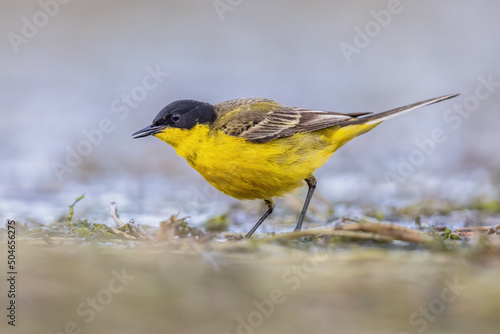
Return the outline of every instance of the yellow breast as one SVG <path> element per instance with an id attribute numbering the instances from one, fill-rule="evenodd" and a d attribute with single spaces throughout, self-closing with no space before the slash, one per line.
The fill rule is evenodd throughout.
<path id="1" fill-rule="evenodd" d="M 212 130 L 206 125 L 198 125 L 191 129 L 168 128 L 155 136 L 171 145 L 175 148 L 178 155 L 182 157 L 210 183 L 221 192 L 238 199 L 266 199 L 284 195 L 303 185 L 303 180 L 312 175 L 315 170 L 323 165 L 339 147 L 352 138 L 371 129 L 376 125 L 367 126 L 361 125 L 340 128 L 334 127 L 313 132 L 300 133 L 290 137 L 274 139 L 266 143 L 252 143 L 243 138 L 229 136 L 217 130 Z"/>

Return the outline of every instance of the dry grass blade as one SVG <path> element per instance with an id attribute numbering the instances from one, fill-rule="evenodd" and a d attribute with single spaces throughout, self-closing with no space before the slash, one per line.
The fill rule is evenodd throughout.
<path id="1" fill-rule="evenodd" d="M 497 225 L 492 227 L 488 229 L 487 234 L 496 234 L 500 229 L 500 224 Z"/>
<path id="2" fill-rule="evenodd" d="M 125 232 L 123 232 L 115 228 L 106 226 L 105 229 L 108 232 L 115 234 L 124 238 L 128 240 L 136 240 L 136 237 L 133 236 Z"/>
<path id="3" fill-rule="evenodd" d="M 398 240 L 410 242 L 421 243 L 427 243 L 432 241 L 432 237 L 420 231 L 400 226 L 395 224 L 387 223 L 359 222 L 361 223 L 341 224 L 335 227 L 336 230 L 349 231 L 354 231 L 368 233 L 373 233 L 379 235 L 387 236 L 393 239 Z"/>
<path id="4" fill-rule="evenodd" d="M 185 220 L 187 218 L 177 218 L 177 215 L 171 215 L 168 219 L 160 222 L 160 229 L 157 234 L 157 239 L 159 242 L 172 240 L 176 238 L 198 237 L 202 237 L 205 233 L 199 229 L 190 227 Z"/>
<path id="5" fill-rule="evenodd" d="M 395 239 L 390 236 L 377 234 L 375 233 L 367 233 L 352 231 L 337 230 L 329 228 L 321 228 L 319 229 L 310 229 L 306 230 L 283 233 L 268 235 L 270 234 L 258 234 L 255 236 L 263 236 L 258 240 L 267 241 L 271 241 L 283 239 L 292 240 L 298 239 L 302 237 L 321 237 L 325 236 L 334 237 L 341 237 L 364 240 L 385 241 L 391 241 Z"/>
<path id="6" fill-rule="evenodd" d="M 488 226 L 473 226 L 469 227 L 455 228 L 454 231 L 459 232 L 464 232 L 481 231 L 486 232 L 490 230 L 492 228 Z"/>
<path id="7" fill-rule="evenodd" d="M 125 225 L 120 219 L 118 214 L 118 210 L 116 202 L 111 202 L 110 205 L 110 214 L 116 224 L 119 228 L 124 226 Z"/>
<path id="8" fill-rule="evenodd" d="M 120 230 L 133 236 L 140 240 L 145 240 L 154 241 L 154 238 L 139 225 L 135 224 L 134 220 L 131 220 L 130 222 L 119 228 L 119 230 Z"/>

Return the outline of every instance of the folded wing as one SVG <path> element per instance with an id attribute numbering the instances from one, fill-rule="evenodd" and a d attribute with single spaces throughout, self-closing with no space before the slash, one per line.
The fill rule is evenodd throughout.
<path id="1" fill-rule="evenodd" d="M 272 100 L 257 98 L 242 99 L 227 101 L 216 106 L 219 118 L 215 125 L 219 129 L 228 135 L 244 138 L 252 142 L 264 143 L 274 139 L 291 136 L 297 133 L 315 131 L 338 125 L 345 126 L 360 124 L 375 124 L 421 107 L 454 97 L 460 94 L 451 94 L 426 100 L 377 114 L 367 113 L 341 113 L 290 107 L 286 107 Z"/>
<path id="2" fill-rule="evenodd" d="M 309 132 L 327 128 L 369 113 L 357 113 L 347 114 L 299 108 L 287 107 L 271 100 L 257 98 L 253 99 L 242 99 L 227 101 L 216 106 L 220 117 L 215 126 L 225 133 L 232 136 L 241 137 L 253 142 L 260 143 L 268 142 L 273 139 L 291 136 L 300 132 Z"/>

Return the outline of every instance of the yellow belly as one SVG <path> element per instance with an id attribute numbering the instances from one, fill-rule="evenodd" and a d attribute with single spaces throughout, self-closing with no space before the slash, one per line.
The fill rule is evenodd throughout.
<path id="1" fill-rule="evenodd" d="M 267 199 L 278 196 L 282 196 L 305 184 L 303 180 L 309 177 L 331 157 L 336 150 L 349 140 L 360 134 L 370 130 L 377 125 L 359 125 L 341 128 L 333 127 L 309 133 L 302 133 L 289 137 L 275 139 L 266 143 L 253 143 L 241 138 L 229 136 L 219 131 L 211 131 L 207 125 L 198 125 L 191 129 L 168 128 L 155 136 L 170 144 L 175 148 L 178 155 L 185 158 L 192 167 L 196 170 L 212 185 L 221 192 L 238 199 Z"/>

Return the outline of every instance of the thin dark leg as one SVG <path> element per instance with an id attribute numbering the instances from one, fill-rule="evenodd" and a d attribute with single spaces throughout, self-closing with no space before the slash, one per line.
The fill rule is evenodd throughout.
<path id="1" fill-rule="evenodd" d="M 274 201 L 271 199 L 267 199 L 265 200 L 264 200 L 267 206 L 267 210 L 265 212 L 258 221 L 253 227 L 246 235 L 245 238 L 250 238 L 252 235 L 256 230 L 269 215 L 273 212 L 274 206 Z"/>
<path id="2" fill-rule="evenodd" d="M 305 180 L 309 188 L 301 213 L 299 217 L 295 228 L 294 231 L 300 231 L 302 226 L 303 221 L 306 213 L 313 194 L 316 187 L 317 182 L 314 176 L 311 176 Z"/>

